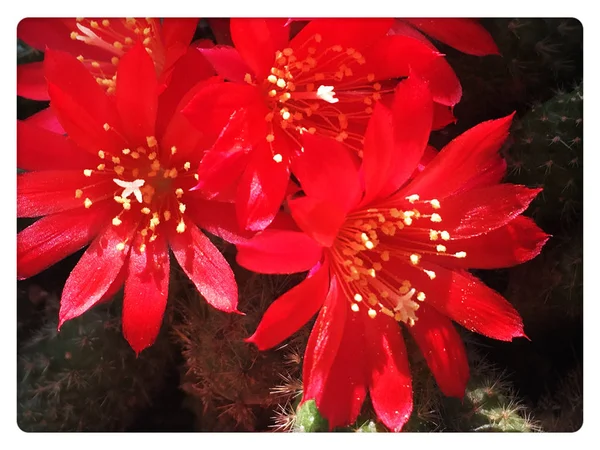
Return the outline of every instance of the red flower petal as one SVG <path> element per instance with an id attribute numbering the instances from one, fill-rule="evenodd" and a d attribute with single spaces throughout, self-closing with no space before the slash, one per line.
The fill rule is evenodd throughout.
<path id="1" fill-rule="evenodd" d="M 244 60 L 237 49 L 229 46 L 222 45 L 210 48 L 198 48 L 197 51 L 201 53 L 212 65 L 217 74 L 230 81 L 240 83 L 244 82 L 246 74 L 252 73 L 252 70 Z M 274 61 L 275 54 L 272 54 L 271 63 Z"/>
<path id="2" fill-rule="evenodd" d="M 439 103 L 434 102 L 433 120 L 432 127 L 433 130 L 437 130 L 441 129 L 450 124 L 456 124 L 456 118 L 453 114 L 451 107 L 443 105 Z"/>
<path id="3" fill-rule="evenodd" d="M 35 100 L 45 101 L 49 99 L 46 82 L 44 75 L 43 62 L 32 62 L 34 63 L 21 64 L 17 65 L 17 95 Z"/>
<path id="4" fill-rule="evenodd" d="M 169 281 L 169 254 L 166 240 L 162 234 L 157 234 L 157 239 L 153 242 L 143 243 L 142 236 L 138 233 L 130 252 L 127 277 L 125 283 L 123 306 L 123 335 L 137 354 L 147 347 L 153 344 L 159 332 L 167 302 Z M 140 251 L 139 246 L 144 243 L 146 246 L 145 251 Z"/>
<path id="5" fill-rule="evenodd" d="M 285 27 L 286 19 L 236 18 L 230 19 L 230 26 L 231 36 L 235 47 L 239 52 L 243 59 L 258 78 L 264 78 L 269 74 L 270 68 L 274 65 L 276 51 L 284 49 L 287 45 L 289 37 L 289 28 Z"/>
<path id="6" fill-rule="evenodd" d="M 348 307 L 348 303 L 342 289 L 339 288 L 337 278 L 331 277 L 329 291 L 310 335 L 305 351 L 303 367 L 303 381 L 304 385 L 302 402 L 311 399 L 320 397 L 323 393 L 330 370 L 335 359 L 342 340 Z"/>
<path id="7" fill-rule="evenodd" d="M 199 18 L 163 18 L 161 21 L 161 31 L 163 43 L 167 51 L 172 51 L 174 47 L 182 46 L 186 48 L 190 43 L 196 31 Z"/>
<path id="8" fill-rule="evenodd" d="M 373 320 L 363 314 L 363 320 L 365 324 L 368 361 L 370 377 L 369 384 L 369 391 L 373 407 L 379 419 L 389 428 L 393 431 L 400 431 L 410 416 L 413 407 L 411 375 L 405 346 L 399 324 L 392 319 L 382 314 L 378 314 Z"/>
<path id="9" fill-rule="evenodd" d="M 495 269 L 509 267 L 531 260 L 540 253 L 549 236 L 540 229 L 529 217 L 519 216 L 504 226 L 490 232 L 476 237 L 445 242 L 448 254 L 454 254 L 463 250 L 468 255 L 464 258 L 444 258 L 444 265 L 452 267 L 461 268 Z M 439 259 L 435 262 L 440 263 Z"/>
<path id="10" fill-rule="evenodd" d="M 418 177 L 399 193 L 403 197 L 417 193 L 423 199 L 431 199 L 436 198 L 440 200 L 458 191 L 472 179 L 487 171 L 497 164 L 497 152 L 507 137 L 513 115 L 504 118 L 484 122 L 468 130 L 453 140 L 441 150 L 439 154 L 425 169 Z"/>
<path id="11" fill-rule="evenodd" d="M 484 27 L 472 19 L 460 18 L 444 18 L 426 19 L 408 18 L 404 20 L 435 39 L 460 51 L 469 54 L 478 56 L 493 55 L 499 55 L 499 51 L 491 36 Z"/>
<path id="12" fill-rule="evenodd" d="M 84 202 L 87 197 L 93 202 L 91 208 L 95 207 L 94 203 L 108 198 L 112 198 L 114 194 L 111 185 L 114 186 L 112 179 L 107 177 L 99 177 L 94 174 L 90 178 L 84 175 L 83 170 L 77 171 L 45 171 L 24 173 L 17 176 L 17 217 L 38 217 L 84 206 Z M 76 190 L 81 190 L 82 194 L 78 199 L 76 196 Z"/>
<path id="13" fill-rule="evenodd" d="M 315 398 L 320 413 L 328 420 L 330 430 L 338 426 L 348 425 L 356 421 L 359 414 L 366 395 L 367 378 L 365 361 L 367 357 L 365 350 L 365 338 L 363 320 L 357 313 L 351 312 L 347 314 L 342 337 L 334 360 L 329 371 L 324 389 Z"/>
<path id="14" fill-rule="evenodd" d="M 255 332 L 245 341 L 253 343 L 262 351 L 273 347 L 297 331 L 315 315 L 324 302 L 329 286 L 329 266 L 326 262 L 317 269 L 313 275 L 308 277 L 299 284 L 274 301 L 264 314 Z"/>
<path id="15" fill-rule="evenodd" d="M 298 179 L 306 195 L 313 198 L 327 201 L 338 205 L 342 210 L 347 211 L 356 205 L 362 193 L 358 172 L 359 164 L 357 157 L 343 144 L 335 140 L 321 136 L 304 133 L 301 140 L 305 151 L 294 159 L 292 170 L 294 174 Z"/>
<path id="16" fill-rule="evenodd" d="M 481 281 L 465 271 L 449 270 L 443 267 L 428 263 L 426 269 L 434 271 L 436 275 L 434 280 L 427 279 L 419 288 L 427 294 L 426 301 L 440 312 L 466 328 L 492 338 L 505 341 L 511 341 L 514 337 L 524 337 L 522 320 L 517 311 L 498 293 L 484 285 Z"/>
<path id="17" fill-rule="evenodd" d="M 389 35 L 399 35 L 409 37 L 418 40 L 433 50 L 437 51 L 437 49 L 429 40 L 429 39 L 416 29 L 410 25 L 403 19 L 396 19 L 388 32 Z"/>
<path id="18" fill-rule="evenodd" d="M 314 266 L 322 258 L 322 249 L 314 240 L 304 233 L 295 231 L 267 229 L 246 242 L 238 245 L 237 263 L 250 270 L 261 273 L 276 274 L 303 272 Z"/>
<path id="19" fill-rule="evenodd" d="M 17 278 L 21 280 L 33 276 L 87 245 L 98 233 L 110 217 L 111 212 L 110 207 L 88 210 L 81 208 L 75 211 L 44 217 L 25 229 L 17 235 Z"/>
<path id="20" fill-rule="evenodd" d="M 210 305 L 222 311 L 229 312 L 237 312 L 238 292 L 233 272 L 224 257 L 205 235 L 189 220 L 186 223 L 186 230 L 182 233 L 177 233 L 173 227 L 165 227 L 168 233 L 168 241 L 174 255 L 181 267 Z"/>
<path id="21" fill-rule="evenodd" d="M 131 145 L 145 145 L 147 137 L 154 136 L 158 101 L 157 94 L 158 85 L 153 60 L 145 50 L 145 48 L 139 40 L 121 59 L 117 71 L 116 94 L 116 105 L 121 118 L 122 129 Z"/>
<path id="22" fill-rule="evenodd" d="M 240 229 L 235 213 L 235 205 L 231 203 L 227 203 L 203 200 L 199 194 L 191 193 L 187 193 L 185 202 L 188 207 L 186 213 L 199 227 L 231 243 L 242 243 L 247 241 L 252 237 L 254 233 Z"/>
<path id="23" fill-rule="evenodd" d="M 62 294 L 59 315 L 59 329 L 65 321 L 78 317 L 101 300 L 116 279 L 129 254 L 129 246 L 136 226 L 123 220 L 122 224 L 118 227 L 110 225 L 95 239 L 74 268 L 66 282 Z M 118 244 L 123 244 L 124 248 L 120 251 L 117 247 Z"/>
<path id="24" fill-rule="evenodd" d="M 230 26 L 230 18 L 206 18 L 207 21 L 215 37 L 217 44 L 224 45 L 232 46 L 233 44 L 231 39 Z"/>
<path id="25" fill-rule="evenodd" d="M 239 182 L 236 198 L 237 210 L 237 216 L 241 227 L 253 231 L 258 231 L 267 227 L 271 222 L 279 210 L 286 192 L 290 176 L 288 162 L 288 157 L 285 152 L 285 141 L 281 140 L 278 150 L 283 153 L 283 160 L 279 162 L 275 160 L 271 149 L 266 141 L 258 144 L 251 152 L 248 159 L 248 164 Z M 280 140 L 279 136 L 275 138 Z"/>
<path id="26" fill-rule="evenodd" d="M 443 228 L 450 233 L 451 239 L 462 239 L 479 235 L 500 228 L 514 219 L 523 212 L 542 189 L 529 189 L 524 186 L 505 183 L 472 190 L 446 198 L 442 203 L 441 215 Z"/>
<path id="27" fill-rule="evenodd" d="M 87 167 L 95 167 L 98 159 L 80 149 L 67 137 L 38 127 L 27 121 L 17 121 L 17 168 L 30 171 L 39 170 L 83 169 Z"/>
<path id="28" fill-rule="evenodd" d="M 417 343 L 431 370 L 441 391 L 447 396 L 462 398 L 465 392 L 466 385 L 469 378 L 469 367 L 464 345 L 460 336 L 449 319 L 438 313 L 435 309 L 423 304 L 416 313 L 418 319 L 413 326 L 407 327 Z"/>
<path id="29" fill-rule="evenodd" d="M 47 50 L 44 62 L 46 78 L 48 82 L 48 90 L 51 100 L 51 105 L 68 135 L 79 145 L 86 150 L 96 154 L 99 149 L 110 150 L 114 148 L 125 148 L 125 142 L 114 132 L 106 131 L 104 127 L 106 123 L 114 127 L 119 125 L 118 117 L 113 103 L 82 64 L 73 57 L 63 52 Z"/>
<path id="30" fill-rule="evenodd" d="M 301 197 L 296 199 L 288 201 L 288 206 L 294 219 L 300 228 L 319 244 L 325 247 L 331 247 L 337 236 L 340 228 L 346 219 L 346 212 L 340 208 L 337 204 L 309 197 Z"/>
<path id="31" fill-rule="evenodd" d="M 52 108 L 49 107 L 25 119 L 25 122 L 47 130 L 57 134 L 66 134 L 55 113 Z"/>

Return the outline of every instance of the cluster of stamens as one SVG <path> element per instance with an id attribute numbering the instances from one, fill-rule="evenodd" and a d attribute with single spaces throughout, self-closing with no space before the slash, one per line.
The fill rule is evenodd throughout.
<path id="1" fill-rule="evenodd" d="M 362 146 L 362 134 L 352 131 L 349 127 L 349 121 L 367 121 L 373 110 L 374 103 L 381 99 L 382 94 L 393 91 L 384 89 L 380 83 L 375 82 L 375 73 L 359 77 L 354 75 L 353 68 L 366 63 L 364 56 L 353 48 L 344 48 L 340 45 L 335 45 L 325 48 L 319 45 L 323 38 L 318 33 L 298 50 L 307 55 L 299 59 L 292 48 L 286 48 L 275 53 L 275 62 L 263 84 L 272 109 L 265 118 L 273 131 L 274 121 L 296 141 L 298 136 L 293 133 L 316 133 L 328 136 L 346 144 L 360 153 Z M 265 138 L 271 144 L 275 139 L 275 133 L 271 131 Z M 244 79 L 250 84 L 256 84 L 249 73 Z M 282 156 L 274 151 L 274 161 L 281 162 Z M 335 105 L 341 101 L 344 105 L 344 112 Z"/>
<path id="2" fill-rule="evenodd" d="M 174 146 L 162 156 L 166 160 L 164 165 L 159 159 L 160 150 L 155 136 L 148 136 L 146 140 L 146 145 L 135 148 L 123 148 L 118 152 L 98 151 L 98 156 L 101 161 L 94 169 L 85 169 L 83 172 L 86 177 L 103 177 L 107 181 L 106 177 L 111 177 L 116 188 L 113 192 L 113 200 L 122 206 L 122 211 L 112 219 L 112 225 L 118 227 L 123 223 L 123 214 L 135 214 L 142 219 L 137 231 L 142 237 L 139 250 L 143 252 L 146 248 L 146 242 L 152 242 L 157 239 L 157 227 L 163 222 L 171 222 L 179 234 L 185 232 L 186 224 L 183 215 L 187 207 L 181 200 L 185 192 L 183 186 L 188 187 L 185 179 L 193 176 L 197 181 L 198 175 L 190 173 L 191 163 L 186 161 L 180 168 L 170 164 L 171 157 L 178 151 Z M 83 199 L 84 208 L 91 208 L 94 203 L 86 194 L 86 187 L 75 190 L 75 198 Z M 103 128 L 108 132 L 119 133 L 107 123 Z M 119 242 L 116 248 L 121 251 L 125 249 L 127 242 Z"/>
<path id="3" fill-rule="evenodd" d="M 76 58 L 87 67 L 94 76 L 98 84 L 106 88 L 108 93 L 114 93 L 116 84 L 115 69 L 120 59 L 137 40 L 141 41 L 145 49 L 153 58 L 158 74 L 162 69 L 164 61 L 163 47 L 159 34 L 157 19 L 148 18 L 143 20 L 134 18 L 120 19 L 103 19 L 93 20 L 81 18 L 76 18 L 77 31 L 70 32 L 70 38 L 94 46 L 101 48 L 114 55 L 110 58 L 110 62 L 93 60 L 80 55 Z M 119 22 L 116 26 L 114 22 Z"/>
<path id="4" fill-rule="evenodd" d="M 439 255 L 457 258 L 467 257 L 465 252 L 448 253 L 443 242 L 451 240 L 449 231 L 437 229 L 436 225 L 442 222 L 442 216 L 437 212 L 442 207 L 437 199 L 421 201 L 417 194 L 405 197 L 411 208 L 400 209 L 391 207 L 373 208 L 352 213 L 343 227 L 332 249 L 335 260 L 342 263 L 334 266 L 339 278 L 344 281 L 345 294 L 350 301 L 352 311 L 357 312 L 365 308 L 369 317 L 374 318 L 380 313 L 412 326 L 417 319 L 415 313 L 419 308 L 419 303 L 426 299 L 425 292 L 415 290 L 410 280 L 402 278 L 385 267 L 392 258 L 405 263 L 424 273 L 432 280 L 436 277 L 435 271 L 427 269 L 422 260 L 423 255 Z M 425 214 L 416 207 L 420 205 L 431 213 Z M 424 218 L 428 227 L 422 226 Z"/>

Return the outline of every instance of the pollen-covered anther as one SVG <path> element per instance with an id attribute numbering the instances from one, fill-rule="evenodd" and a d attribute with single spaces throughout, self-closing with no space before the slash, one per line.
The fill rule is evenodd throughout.
<path id="1" fill-rule="evenodd" d="M 446 232 L 445 230 L 443 231 L 441 231 L 440 235 L 443 240 L 448 241 L 450 239 L 450 235 L 447 230 Z"/>
<path id="2" fill-rule="evenodd" d="M 332 86 L 327 86 L 321 85 L 317 90 L 316 94 L 318 98 L 332 104 L 339 102 L 339 99 L 335 98 L 336 92 L 335 94 L 334 87 Z"/>
<path id="3" fill-rule="evenodd" d="M 75 192 L 75 198 L 79 199 L 80 198 L 82 197 L 83 193 L 84 192 L 80 189 L 77 189 Z"/>
<path id="4" fill-rule="evenodd" d="M 244 76 L 244 81 L 249 84 L 252 84 L 252 76 L 248 73 L 247 72 Z"/>
<path id="5" fill-rule="evenodd" d="M 273 156 L 273 160 L 277 163 L 281 163 L 283 160 L 283 159 L 282 155 L 278 153 Z"/>
<path id="6" fill-rule="evenodd" d="M 186 226 L 184 221 L 182 217 L 176 228 L 177 233 L 182 233 L 186 230 Z"/>
<path id="7" fill-rule="evenodd" d="M 97 170 L 102 171 L 104 170 L 106 166 L 104 165 L 106 164 L 100 164 L 97 166 Z"/>
<path id="8" fill-rule="evenodd" d="M 442 221 L 442 219 L 440 215 L 436 213 L 433 213 L 430 218 L 431 222 L 435 222 L 438 223 Z"/>
<path id="9" fill-rule="evenodd" d="M 176 146 L 172 146 L 170 150 L 171 150 L 171 155 L 175 155 L 177 151 L 177 150 Z"/>
<path id="10" fill-rule="evenodd" d="M 139 247 L 139 251 L 143 253 L 144 251 L 145 253 L 146 248 L 146 244 L 141 244 Z"/>
<path id="11" fill-rule="evenodd" d="M 141 209 L 141 213 L 147 215 L 151 213 L 151 210 L 147 207 L 145 207 Z"/>
<path id="12" fill-rule="evenodd" d="M 273 134 L 268 134 L 266 137 L 266 141 L 269 142 L 273 142 L 275 138 Z"/>
<path id="13" fill-rule="evenodd" d="M 182 203 L 179 203 L 179 209 L 180 213 L 184 213 L 186 209 L 186 205 Z"/>
<path id="14" fill-rule="evenodd" d="M 179 188 L 175 190 L 175 193 L 177 198 L 181 198 L 182 197 L 184 193 L 183 189 Z"/>
<path id="15" fill-rule="evenodd" d="M 358 312 L 360 309 L 358 304 L 354 303 L 352 303 L 351 306 L 351 310 L 354 312 Z"/>
<path id="16" fill-rule="evenodd" d="M 414 203 L 420 199 L 418 198 L 420 198 L 418 194 L 413 194 L 405 198 L 411 203 Z"/>
<path id="17" fill-rule="evenodd" d="M 354 295 L 354 300 L 357 302 L 361 302 L 363 299 L 362 295 L 358 293 Z"/>
<path id="18" fill-rule="evenodd" d="M 105 152 L 103 150 L 99 150 L 98 152 L 98 156 L 102 159 L 106 158 L 105 157 Z"/>
<path id="19" fill-rule="evenodd" d="M 446 250 L 447 250 L 445 246 L 441 244 L 438 244 L 436 247 L 436 251 L 439 252 L 446 252 Z"/>
<path id="20" fill-rule="evenodd" d="M 131 153 L 131 150 L 129 148 L 126 148 L 122 149 L 122 151 L 123 155 L 127 155 Z"/>
<path id="21" fill-rule="evenodd" d="M 419 292 L 416 297 L 417 299 L 417 300 L 421 301 L 421 302 L 425 300 L 426 296 L 423 292 Z"/>
<path id="22" fill-rule="evenodd" d="M 433 199 L 430 201 L 429 202 L 434 209 L 439 209 L 440 207 L 440 203 L 437 199 Z"/>
<path id="23" fill-rule="evenodd" d="M 171 212 L 169 210 L 165 210 L 163 213 L 163 216 L 165 221 L 169 221 L 171 217 Z"/>
<path id="24" fill-rule="evenodd" d="M 90 169 L 85 169 L 83 172 L 86 177 L 91 177 L 93 171 Z"/>
<path id="25" fill-rule="evenodd" d="M 422 270 L 428 275 L 431 280 L 435 279 L 436 275 L 437 274 L 433 271 L 425 269 Z"/>
<path id="26" fill-rule="evenodd" d="M 457 258 L 464 258 L 468 255 L 465 253 L 467 252 L 461 251 L 456 253 L 453 255 Z"/>
<path id="27" fill-rule="evenodd" d="M 109 131 L 111 127 L 110 126 L 108 123 L 104 123 L 103 128 L 105 131 Z"/>
<path id="28" fill-rule="evenodd" d="M 439 235 L 439 233 L 435 230 L 430 230 L 429 236 L 430 240 L 434 241 L 438 239 Z"/>
<path id="29" fill-rule="evenodd" d="M 365 245 L 365 246 L 368 250 L 372 250 L 375 246 L 373 242 L 369 240 L 367 241 L 366 241 L 364 245 Z"/>
<path id="30" fill-rule="evenodd" d="M 146 138 L 148 147 L 150 147 L 151 148 L 156 146 L 157 144 L 157 139 L 153 136 L 149 136 L 147 137 Z"/>
<path id="31" fill-rule="evenodd" d="M 91 200 L 88 198 L 87 198 L 84 200 L 84 204 L 85 208 L 90 208 L 92 205 L 92 200 Z"/>
<path id="32" fill-rule="evenodd" d="M 373 309 L 369 309 L 368 314 L 368 316 L 372 319 L 373 319 L 377 316 L 377 312 Z"/>
<path id="33" fill-rule="evenodd" d="M 125 248 L 125 243 L 121 242 L 116 245 L 116 249 L 119 251 L 123 251 Z"/>
<path id="34" fill-rule="evenodd" d="M 420 262 L 421 256 L 417 254 L 411 254 L 410 256 L 410 260 L 413 265 L 417 265 Z"/>
<path id="35" fill-rule="evenodd" d="M 112 220 L 112 225 L 115 226 L 119 226 L 122 222 L 119 217 L 114 217 Z"/>

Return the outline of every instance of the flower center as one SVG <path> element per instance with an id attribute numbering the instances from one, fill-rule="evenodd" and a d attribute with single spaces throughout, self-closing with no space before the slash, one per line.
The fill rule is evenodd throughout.
<path id="1" fill-rule="evenodd" d="M 133 150 L 129 148 L 124 148 L 117 152 L 97 151 L 101 162 L 95 169 L 84 169 L 84 175 L 88 177 L 101 177 L 105 180 L 112 179 L 113 184 L 105 184 L 117 188 L 111 188 L 114 201 L 122 206 L 122 211 L 112 219 L 112 226 L 120 226 L 124 215 L 132 215 L 134 223 L 138 223 L 137 231 L 142 237 L 139 251 L 145 251 L 147 241 L 152 243 L 157 237 L 159 226 L 173 226 L 179 234 L 186 231 L 186 223 L 184 217 L 186 206 L 182 200 L 185 192 L 194 185 L 198 175 L 189 172 L 191 165 L 188 161 L 180 165 L 171 163 L 171 157 L 177 153 L 176 146 L 167 151 L 161 151 L 155 136 L 148 136 L 146 146 L 139 146 Z M 93 201 L 88 197 L 84 198 L 86 189 L 93 188 L 94 183 L 90 187 L 76 190 L 75 198 L 83 198 L 85 208 L 93 207 Z M 118 250 L 124 250 L 126 242 L 117 244 Z M 114 130 L 109 124 L 104 125 L 106 131 Z M 164 161 L 159 161 L 159 154 Z"/>
<path id="2" fill-rule="evenodd" d="M 264 117 L 273 130 L 273 122 L 282 128 L 299 144 L 296 134 L 306 132 L 324 135 L 345 143 L 361 155 L 363 132 L 373 110 L 372 106 L 384 93 L 393 92 L 393 89 L 382 89 L 382 85 L 376 82 L 374 73 L 365 74 L 362 66 L 366 64 L 364 56 L 353 48 L 344 48 L 340 45 L 324 46 L 320 35 L 316 34 L 296 51 L 307 55 L 298 58 L 291 47 L 276 52 L 275 60 L 268 77 L 261 83 L 267 98 L 267 103 L 271 111 Z M 272 132 L 266 136 L 268 142 L 272 143 L 276 135 Z M 246 74 L 245 81 L 254 85 L 251 74 Z"/>
<path id="3" fill-rule="evenodd" d="M 448 253 L 445 245 L 439 242 L 451 240 L 448 231 L 435 229 L 431 225 L 440 223 L 443 219 L 437 211 L 442 207 L 437 199 L 421 201 L 417 194 L 406 197 L 406 206 L 403 210 L 393 207 L 372 208 L 351 213 L 341 230 L 332 249 L 332 259 L 337 262 L 334 268 L 345 289 L 353 311 L 357 312 L 365 308 L 369 317 L 374 318 L 379 312 L 412 326 L 417 319 L 415 313 L 426 296 L 425 292 L 415 290 L 410 279 L 404 279 L 398 276 L 398 263 L 408 264 L 424 273 L 432 280 L 436 277 L 435 271 L 424 268 L 427 264 L 422 261 L 423 255 L 441 255 L 457 258 L 466 258 L 466 252 Z M 423 226 L 423 218 L 427 226 Z"/>
<path id="4" fill-rule="evenodd" d="M 158 75 L 163 71 L 165 60 L 165 52 L 160 36 L 158 20 L 150 18 L 144 19 L 129 18 L 125 19 L 101 19 L 95 20 L 78 18 L 76 25 L 78 31 L 72 31 L 70 35 L 71 39 L 81 41 L 89 45 L 98 47 L 114 55 L 109 61 L 97 61 L 80 55 L 76 58 L 84 64 L 93 75 L 98 83 L 106 88 L 108 93 L 115 93 L 115 69 L 120 59 L 133 45 L 138 39 L 142 42 L 146 50 L 152 57 Z"/>

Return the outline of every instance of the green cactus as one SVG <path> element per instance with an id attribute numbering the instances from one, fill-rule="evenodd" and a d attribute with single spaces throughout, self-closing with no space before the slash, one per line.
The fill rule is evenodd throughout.
<path id="1" fill-rule="evenodd" d="M 532 187 L 543 187 L 542 191 L 530 206 L 531 215 L 544 230 L 554 234 L 571 227 L 581 215 L 583 198 L 583 87 L 580 83 L 570 92 L 561 91 L 549 101 L 534 107 L 514 123 L 511 133 L 512 144 L 507 151 L 507 161 L 509 165 L 507 181 Z"/>
<path id="2" fill-rule="evenodd" d="M 58 299 L 50 296 L 46 302 L 44 325 L 20 343 L 18 352 L 17 419 L 19 427 L 25 431 L 117 431 L 124 430 L 135 421 L 137 414 L 151 403 L 154 395 L 162 387 L 165 370 L 171 358 L 171 349 L 164 335 L 160 336 L 156 343 L 137 357 L 122 335 L 120 318 L 115 312 L 119 305 L 110 304 L 100 305 L 63 325 L 60 332 L 57 331 L 58 311 Z"/>
<path id="3" fill-rule="evenodd" d="M 307 334 L 299 333 L 282 348 L 261 352 L 252 344 L 244 342 L 255 330 L 264 312 L 272 301 L 303 278 L 296 276 L 268 276 L 252 274 L 237 267 L 238 278 L 246 278 L 245 282 L 240 283 L 240 308 L 246 315 L 222 313 L 212 308 L 197 296 L 192 288 L 182 289 L 178 301 L 178 311 L 181 321 L 173 326 L 173 338 L 181 345 L 185 363 L 182 388 L 188 395 L 187 404 L 196 413 L 197 423 L 196 428 L 201 431 L 258 431 L 268 429 L 271 424 L 271 416 L 278 404 L 284 404 L 298 394 L 293 380 L 298 374 L 299 364 L 295 363 L 298 359 L 300 342 L 307 339 Z"/>

